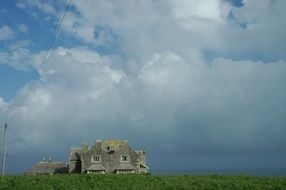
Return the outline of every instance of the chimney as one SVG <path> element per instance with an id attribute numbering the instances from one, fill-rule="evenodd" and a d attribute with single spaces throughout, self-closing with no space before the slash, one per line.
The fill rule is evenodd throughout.
<path id="1" fill-rule="evenodd" d="M 88 142 L 87 141 L 83 141 L 82 146 L 83 149 L 87 150 L 88 148 Z"/>

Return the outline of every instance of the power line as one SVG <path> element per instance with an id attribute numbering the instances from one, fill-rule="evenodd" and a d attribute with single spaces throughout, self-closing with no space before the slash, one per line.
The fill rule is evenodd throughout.
<path id="1" fill-rule="evenodd" d="M 35 68 L 36 72 L 35 74 L 39 73 L 44 64 L 45 63 L 50 50 L 57 36 L 65 16 L 68 10 L 71 3 L 71 0 L 66 0 L 63 9 L 64 11 L 61 17 L 60 15 L 57 21 L 56 27 L 54 31 L 51 35 L 48 41 L 48 44 L 46 48 L 46 51 L 44 51 L 39 62 L 36 66 Z M 10 124 L 13 122 L 20 110 L 22 108 L 31 92 L 33 87 L 36 80 L 35 79 L 30 82 L 30 83 L 28 87 L 24 93 L 24 97 L 22 101 L 19 105 L 18 108 L 8 122 Z M 12 127 L 9 127 L 9 128 L 13 135 L 17 138 L 25 145 L 31 150 L 42 156 L 48 155 L 44 153 L 35 148 L 28 143 L 19 135 L 16 132 Z M 7 168 L 6 164 L 7 160 L 6 157 L 6 153 L 3 154 L 5 154 L 4 159 L 3 157 L 5 163 L 3 169 L 4 172 Z M 5 136 L 6 134 L 7 126 L 5 123 Z M 36 79 L 36 76 L 32 77 Z M 6 145 L 5 148 L 6 150 Z"/>
<path id="2" fill-rule="evenodd" d="M 52 46 L 59 31 L 65 16 L 70 6 L 71 2 L 71 0 L 66 0 L 65 3 L 64 8 L 63 6 L 64 11 L 63 15 L 58 18 L 56 26 L 54 33 L 52 33 L 49 39 L 47 47 L 45 52 L 43 53 L 39 62 L 35 67 L 36 73 L 39 73 L 41 69 L 46 61 L 47 57 Z M 29 86 L 24 94 L 25 94 L 22 102 L 14 114 L 8 122 L 8 123 L 12 123 L 16 117 L 20 110 L 22 108 L 31 92 L 36 80 L 34 80 L 36 79 L 32 80 Z"/>
<path id="3" fill-rule="evenodd" d="M 38 71 L 39 72 L 43 65 L 49 53 L 49 49 L 50 50 L 57 35 L 59 31 L 65 16 L 68 10 L 71 3 L 71 0 L 66 0 L 65 4 L 63 10 L 64 8 L 64 12 L 62 16 L 63 17 L 59 17 L 57 23 L 56 28 L 54 34 L 50 36 L 50 39 L 48 44 L 46 53 L 44 54 L 43 55 L 39 65 L 38 64 L 38 68 L 36 68 Z"/>
<path id="4" fill-rule="evenodd" d="M 25 141 L 21 136 L 17 134 L 15 130 L 10 126 L 8 129 L 10 129 L 10 130 L 15 137 L 19 140 L 31 150 L 36 153 L 42 156 L 49 157 L 48 154 L 45 153 L 35 148 Z"/>

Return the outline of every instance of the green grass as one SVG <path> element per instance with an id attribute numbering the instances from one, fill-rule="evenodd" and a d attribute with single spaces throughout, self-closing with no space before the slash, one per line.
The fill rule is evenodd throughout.
<path id="1" fill-rule="evenodd" d="M 218 175 L 200 176 L 191 176 L 187 175 L 177 176 L 141 175 L 57 175 L 53 176 L 8 176 L 0 178 L 0 190 L 75 190 L 84 190 L 97 189 L 101 190 L 114 189 L 138 190 L 143 189 L 149 190 L 156 189 L 162 189 L 166 190 L 177 189 L 211 190 L 215 189 L 240 190 L 265 190 L 269 189 L 278 190 L 286 189 L 286 177 L 257 177 L 240 175 L 238 176 L 222 176 Z"/>

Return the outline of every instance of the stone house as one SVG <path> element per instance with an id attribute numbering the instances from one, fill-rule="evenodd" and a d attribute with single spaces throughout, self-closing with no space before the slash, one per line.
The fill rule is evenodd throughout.
<path id="1" fill-rule="evenodd" d="M 49 160 L 44 160 L 40 161 L 34 165 L 32 167 L 28 172 L 25 172 L 25 175 L 52 175 L 60 173 L 68 173 L 68 167 L 66 163 L 53 161 Z"/>
<path id="2" fill-rule="evenodd" d="M 97 139 L 93 147 L 89 147 L 86 142 L 81 147 L 75 148 L 71 148 L 69 156 L 69 173 L 96 173 L 100 174 L 109 173 L 115 173 L 119 174 L 126 173 L 148 173 L 149 168 L 146 163 L 146 154 L 144 150 L 140 150 L 138 151 L 134 150 L 128 145 L 128 141 L 112 140 L 102 141 Z"/>

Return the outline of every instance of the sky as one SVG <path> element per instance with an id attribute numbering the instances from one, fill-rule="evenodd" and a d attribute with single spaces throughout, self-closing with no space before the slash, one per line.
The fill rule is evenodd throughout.
<path id="1" fill-rule="evenodd" d="M 286 1 L 282 0 L 146 0 L 142 1 L 130 0 L 119 1 L 111 0 L 96 0 L 72 1 L 51 49 L 47 52 L 48 40 L 55 30 L 58 18 L 62 16 L 65 0 L 11 0 L 0 2 L 0 125 L 8 124 L 8 173 L 20 173 L 27 170 L 44 155 L 51 155 L 54 160 L 67 161 L 70 147 L 79 147 L 83 141 L 87 141 L 91 147 L 97 139 L 127 139 L 132 148 L 146 150 L 148 163 L 152 171 L 231 169 L 286 169 L 286 87 Z M 35 69 L 46 52 L 47 58 L 40 70 Z M 31 91 L 26 98 L 27 91 L 32 86 Z M 1 145 L 3 151 L 2 131 Z"/>

